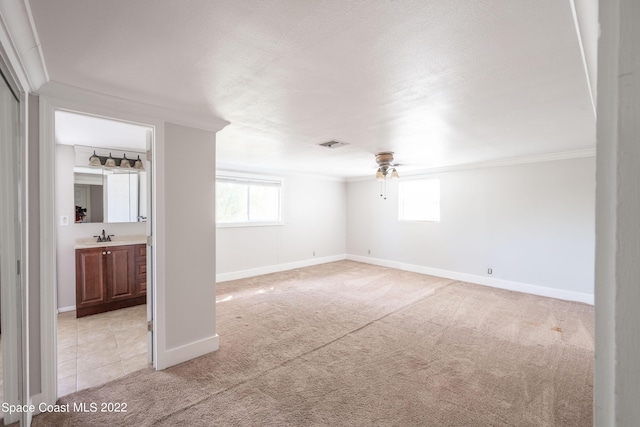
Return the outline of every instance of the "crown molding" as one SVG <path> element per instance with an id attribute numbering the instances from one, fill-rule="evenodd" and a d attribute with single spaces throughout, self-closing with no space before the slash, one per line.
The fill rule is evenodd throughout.
<path id="1" fill-rule="evenodd" d="M 116 111 L 126 111 L 167 122 L 214 132 L 218 132 L 229 124 L 230 122 L 214 115 L 208 116 L 201 116 L 156 105 L 144 103 L 83 88 L 54 81 L 50 81 L 39 89 L 39 94 L 48 98 L 78 105 L 88 105 L 107 108 Z"/>
<path id="2" fill-rule="evenodd" d="M 49 78 L 40 43 L 31 11 L 27 1 L 13 0 L 0 1 L 0 41 L 6 50 L 17 77 L 26 92 L 36 91 L 49 80 Z"/>
<path id="3" fill-rule="evenodd" d="M 512 158 L 470 163 L 422 169 L 413 171 L 401 172 L 403 177 L 407 177 L 449 172 L 500 167 L 543 162 L 573 159 L 591 157 L 596 157 L 596 147 L 592 148 L 552 153 Z M 348 178 L 347 182 L 361 181 L 373 179 L 373 173 L 371 176 Z"/>
<path id="4" fill-rule="evenodd" d="M 310 173 L 295 171 L 285 170 L 278 168 L 259 168 L 224 162 L 216 160 L 216 171 L 222 174 L 225 172 L 244 174 L 260 174 L 270 176 L 295 177 L 301 177 L 328 181 L 341 182 L 347 182 L 347 178 L 329 175 L 325 175 Z"/>

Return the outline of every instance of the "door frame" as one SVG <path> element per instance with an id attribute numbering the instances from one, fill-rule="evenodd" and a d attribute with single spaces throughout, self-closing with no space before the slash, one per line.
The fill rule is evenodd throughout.
<path id="1" fill-rule="evenodd" d="M 29 388 L 27 330 L 28 326 L 26 309 L 28 304 L 26 285 L 29 265 L 27 255 L 27 190 L 27 139 L 26 124 L 28 99 L 8 60 L 5 50 L 0 46 L 0 84 L 6 84 L 18 104 L 17 140 L 12 140 L 7 150 L 13 157 L 3 156 L 2 162 L 8 162 L 3 169 L 13 172 L 10 178 L 11 187 L 7 188 L 10 194 L 5 194 L 4 188 L 0 188 L 0 195 L 3 201 L 10 200 L 4 207 L 11 211 L 9 215 L 17 214 L 13 220 L 0 223 L 0 228 L 9 233 L 15 232 L 16 220 L 18 229 L 6 254 L 11 260 L 7 272 L 16 278 L 2 288 L 1 308 L 5 342 L 2 349 L 2 357 L 3 371 L 3 388 L 9 390 L 4 395 L 3 401 L 12 404 L 23 404 L 28 401 Z M 11 414 L 5 414 L 1 411 L 0 416 L 4 424 L 19 422 L 21 426 L 27 423 L 27 414 L 15 412 Z M 16 343 L 16 348 L 11 351 L 7 347 L 8 343 Z M 14 160 L 18 160 L 21 167 L 17 169 Z M 10 272 L 16 272 L 15 276 Z"/>
<path id="2" fill-rule="evenodd" d="M 61 110 L 118 121 L 132 123 L 150 128 L 153 134 L 150 142 L 152 157 L 148 159 L 151 170 L 148 177 L 152 190 L 150 196 L 152 203 L 148 208 L 150 220 L 147 225 L 148 244 L 156 249 L 158 203 L 156 195 L 157 163 L 157 146 L 162 144 L 163 122 L 148 116 L 130 112 L 132 108 L 122 108 L 122 101 L 115 102 L 107 97 L 100 97 L 92 103 L 64 97 L 54 94 L 40 94 L 40 188 L 41 220 L 41 351 L 42 393 L 32 398 L 36 406 L 40 403 L 54 404 L 57 399 L 57 273 L 56 260 L 57 254 L 55 205 L 55 112 Z M 163 311 L 157 307 L 164 307 L 158 297 L 163 295 L 158 289 L 156 270 L 156 250 L 152 250 L 152 257 L 148 257 L 148 287 L 151 291 L 147 298 L 148 304 L 153 307 L 152 313 L 153 335 L 149 339 L 154 368 L 158 369 L 158 346 L 163 349 L 162 328 Z"/>

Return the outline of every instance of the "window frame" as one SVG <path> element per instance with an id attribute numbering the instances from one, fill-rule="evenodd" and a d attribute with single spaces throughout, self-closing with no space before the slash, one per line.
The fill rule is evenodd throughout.
<path id="1" fill-rule="evenodd" d="M 415 223 L 440 223 L 442 219 L 441 216 L 441 180 L 439 176 L 431 177 L 422 176 L 420 177 L 413 177 L 409 179 L 400 180 L 398 187 L 398 222 Z M 438 187 L 438 206 L 437 219 L 404 219 L 404 197 L 402 185 L 410 182 L 414 182 L 417 181 L 437 181 Z"/>
<path id="2" fill-rule="evenodd" d="M 216 172 L 216 183 L 215 202 L 216 204 L 215 215 L 216 228 L 258 227 L 273 226 L 280 226 L 284 225 L 283 205 L 285 184 L 284 178 L 277 176 L 265 175 L 261 175 L 249 173 L 222 170 Z M 225 179 L 229 181 L 236 181 L 239 183 L 245 183 L 250 185 L 252 181 L 257 184 L 261 182 L 270 184 L 277 183 L 276 187 L 279 188 L 279 194 L 278 207 L 279 219 L 272 221 L 249 221 L 219 222 L 217 218 L 217 200 L 218 194 L 217 187 L 219 179 Z M 247 198 L 247 203 L 250 201 Z"/>

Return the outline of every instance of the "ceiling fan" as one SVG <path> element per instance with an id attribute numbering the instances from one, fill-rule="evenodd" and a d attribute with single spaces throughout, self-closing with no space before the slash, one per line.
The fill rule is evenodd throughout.
<path id="1" fill-rule="evenodd" d="M 398 171 L 397 173 L 396 167 L 398 164 L 393 163 L 394 159 L 394 152 L 390 151 L 383 151 L 375 154 L 375 159 L 378 165 L 378 168 L 376 174 L 376 179 L 380 181 L 385 181 L 388 175 L 393 179 L 399 178 Z"/>

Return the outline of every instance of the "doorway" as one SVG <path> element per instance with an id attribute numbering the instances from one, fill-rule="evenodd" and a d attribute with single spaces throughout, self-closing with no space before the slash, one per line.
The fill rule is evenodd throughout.
<path id="1" fill-rule="evenodd" d="M 55 153 L 55 201 L 57 285 L 56 301 L 57 397 L 101 384 L 153 364 L 153 338 L 147 327 L 152 320 L 153 290 L 152 265 L 151 246 L 146 245 L 152 232 L 152 163 L 148 157 L 154 141 L 154 127 L 58 108 L 54 113 Z"/>

